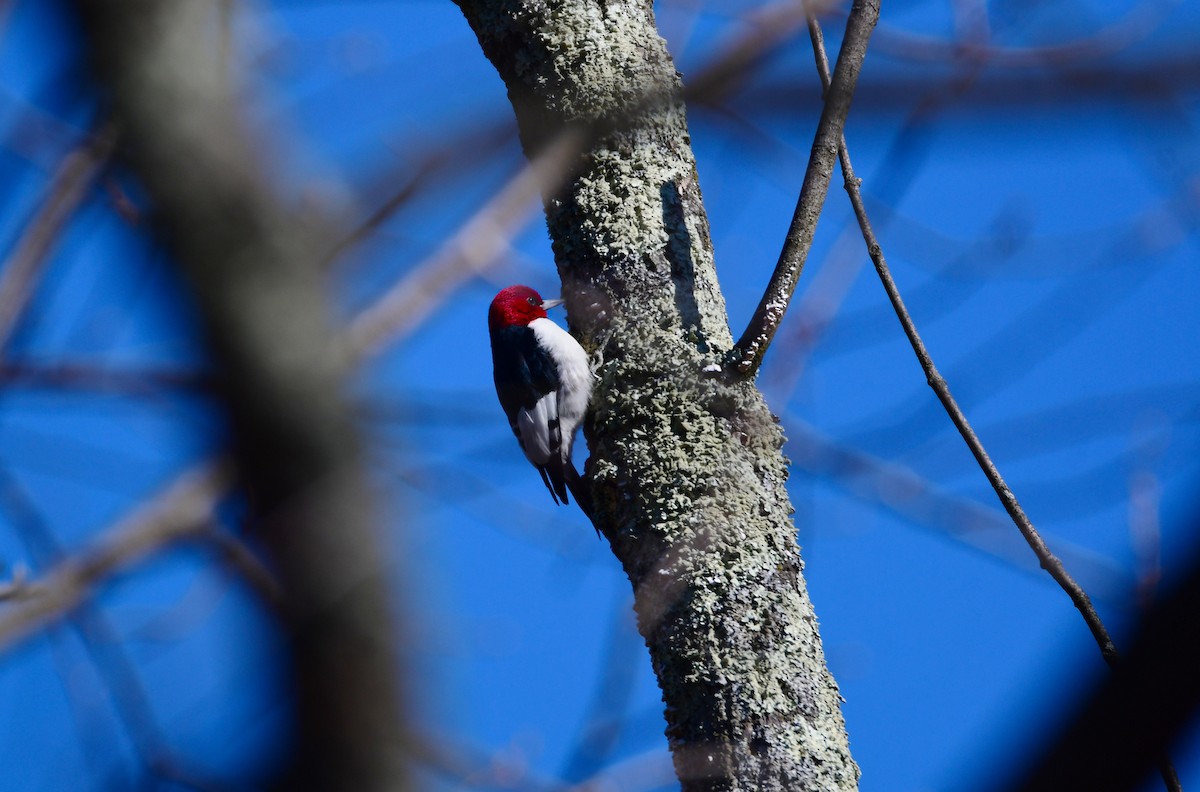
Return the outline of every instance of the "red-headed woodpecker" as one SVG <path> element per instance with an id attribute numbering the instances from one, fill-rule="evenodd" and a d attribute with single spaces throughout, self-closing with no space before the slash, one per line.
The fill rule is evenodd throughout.
<path id="1" fill-rule="evenodd" d="M 562 300 L 544 300 L 530 287 L 516 285 L 500 290 L 490 305 L 488 319 L 497 394 L 515 435 L 529 461 L 537 468 L 556 503 L 568 504 L 567 487 L 578 479 L 571 458 L 574 435 L 586 411 L 592 387 L 592 377 L 586 353 L 571 335 L 547 318 L 546 310 L 561 304 Z"/>

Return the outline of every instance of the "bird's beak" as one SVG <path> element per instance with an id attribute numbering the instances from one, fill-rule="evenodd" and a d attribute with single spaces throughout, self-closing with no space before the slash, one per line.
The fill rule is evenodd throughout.
<path id="1" fill-rule="evenodd" d="M 551 309 L 559 306 L 563 304 L 564 300 L 562 299 L 554 299 L 550 300 L 546 300 L 541 303 L 541 308 L 547 311 Z"/>

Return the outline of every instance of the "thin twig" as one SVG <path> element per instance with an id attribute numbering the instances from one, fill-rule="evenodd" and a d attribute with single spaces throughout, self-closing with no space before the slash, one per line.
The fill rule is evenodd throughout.
<path id="1" fill-rule="evenodd" d="M 776 354 L 789 361 L 784 374 L 791 384 L 785 392 L 787 400 L 802 378 L 808 357 L 814 352 L 857 279 L 862 265 L 862 258 L 858 255 L 859 233 L 852 223 L 845 223 L 817 272 L 793 312 L 798 326 L 790 335 L 799 348 Z M 884 177 L 875 185 L 876 197 L 897 206 L 920 172 L 921 163 L 933 149 L 926 143 L 934 118 L 974 85 L 986 63 L 964 52 L 956 62 L 959 69 L 954 79 L 925 93 L 911 110 L 895 134 L 876 170 Z M 960 3 L 954 3 L 955 25 L 961 32 L 960 41 L 985 45 L 990 34 L 984 13 L 972 13 Z M 819 17 L 823 9 L 810 4 L 804 11 Z M 872 37 L 872 48 L 877 51 L 878 29 Z M 775 342 L 788 345 L 789 333 Z"/>
<path id="2" fill-rule="evenodd" d="M 737 373 L 749 377 L 755 375 L 790 303 L 813 240 L 818 220 L 827 194 L 842 133 L 872 31 L 879 18 L 879 0 L 855 0 L 850 12 L 832 83 L 828 88 L 795 212 L 774 272 L 757 309 L 730 355 L 730 363 Z"/>
<path id="3" fill-rule="evenodd" d="M 42 268 L 65 225 L 85 197 L 95 178 L 115 148 L 117 136 L 115 126 L 107 124 L 66 157 L 54 176 L 46 198 L 8 258 L 0 269 L 0 352 L 6 348 L 28 302 Z"/>
<path id="4" fill-rule="evenodd" d="M 279 613 L 283 612 L 285 603 L 282 587 L 275 574 L 243 538 L 225 529 L 217 523 L 210 522 L 200 535 L 200 539 L 209 544 L 219 553 L 222 563 L 238 574 L 255 592 L 264 603 Z"/>
<path id="5" fill-rule="evenodd" d="M 1050 550 L 1006 483 L 950 391 L 948 384 L 938 371 L 905 306 L 869 220 L 860 190 L 861 180 L 855 176 L 843 134 L 838 142 L 838 152 L 847 191 L 872 261 L 930 385 L 965 441 L 1006 510 L 1045 570 L 1053 577 L 1078 609 L 1100 649 L 1103 658 L 1110 668 L 1115 668 L 1119 660 L 1117 649 L 1086 591 L 1071 576 L 1060 559 Z M 810 14 L 808 20 L 816 63 L 823 86 L 829 89 L 831 82 L 821 29 L 817 18 Z M 1168 789 L 1179 792 L 1181 787 L 1169 759 L 1163 758 L 1161 770 Z"/>
<path id="6" fill-rule="evenodd" d="M 1045 544 L 1002 477 L 949 390 L 948 384 L 938 371 L 914 324 L 888 268 L 880 245 L 874 234 L 860 191 L 861 181 L 855 176 L 843 135 L 838 148 L 845 184 L 871 258 L 898 317 L 931 386 L 980 465 L 1004 507 L 1036 554 L 1041 564 L 1063 587 L 1083 616 L 1110 666 L 1115 662 L 1117 655 L 1113 642 L 1086 594 L 1068 574 L 1060 561 Z M 830 81 L 822 34 L 816 16 L 810 16 L 810 31 L 822 83 L 828 87 Z"/>

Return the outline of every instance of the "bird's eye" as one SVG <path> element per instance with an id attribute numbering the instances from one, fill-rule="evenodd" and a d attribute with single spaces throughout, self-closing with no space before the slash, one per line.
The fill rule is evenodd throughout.
<path id="1" fill-rule="evenodd" d="M 528 296 L 527 301 L 531 306 L 535 306 L 538 304 L 536 299 L 533 297 L 529 297 Z"/>

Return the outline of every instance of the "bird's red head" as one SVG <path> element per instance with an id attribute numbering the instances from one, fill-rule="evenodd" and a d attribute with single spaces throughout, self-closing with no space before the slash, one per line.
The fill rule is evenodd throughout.
<path id="1" fill-rule="evenodd" d="M 546 308 L 559 304 L 560 301 L 544 301 L 538 292 L 526 286 L 514 285 L 501 290 L 495 297 L 490 305 L 488 318 L 489 330 L 493 332 L 506 327 L 527 325 L 535 319 L 547 317 Z"/>

